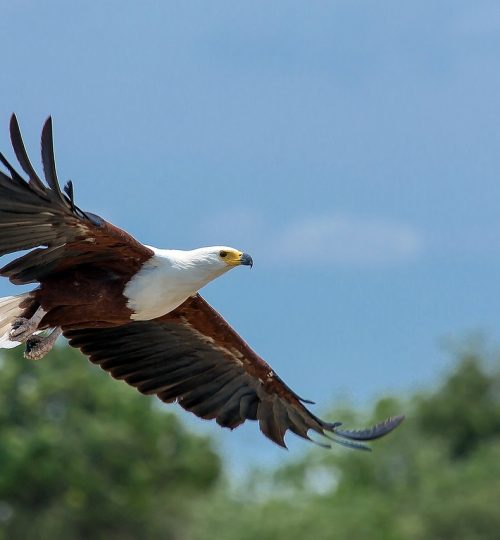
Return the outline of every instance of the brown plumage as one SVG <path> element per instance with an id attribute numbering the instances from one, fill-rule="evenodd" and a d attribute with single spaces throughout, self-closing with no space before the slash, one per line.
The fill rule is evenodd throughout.
<path id="1" fill-rule="evenodd" d="M 219 425 L 233 429 L 247 420 L 257 420 L 263 433 L 277 444 L 285 446 L 284 437 L 288 430 L 307 440 L 311 431 L 351 447 L 367 449 L 359 441 L 374 440 L 393 430 L 402 420 L 401 416 L 392 417 L 369 429 L 358 431 L 341 430 L 340 423 L 327 423 L 314 415 L 304 406 L 307 402 L 294 393 L 205 300 L 197 293 L 191 295 L 178 307 L 161 316 L 145 320 L 133 320 L 134 312 L 124 291 L 128 283 L 154 256 L 155 252 L 100 217 L 80 209 L 74 203 L 73 186 L 70 182 L 62 193 L 57 178 L 53 149 L 51 120 L 46 121 L 42 134 L 42 158 L 46 185 L 37 175 L 29 161 L 15 115 L 10 124 L 12 142 L 16 156 L 28 179 L 23 179 L 0 153 L 0 159 L 10 175 L 0 172 L 0 255 L 28 249 L 32 250 L 3 267 L 0 273 L 16 284 L 39 282 L 39 287 L 15 304 L 10 300 L 8 313 L 28 319 L 42 313 L 37 329 L 61 328 L 71 346 L 76 347 L 115 378 L 123 380 L 145 394 L 155 394 L 164 402 L 177 402 L 185 409 L 202 418 L 216 420 Z"/>

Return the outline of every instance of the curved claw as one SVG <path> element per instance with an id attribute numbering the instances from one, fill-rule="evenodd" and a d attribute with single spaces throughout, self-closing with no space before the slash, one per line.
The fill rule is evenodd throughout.
<path id="1" fill-rule="evenodd" d="M 369 428 L 361 430 L 344 430 L 335 428 L 333 432 L 339 436 L 351 440 L 368 441 L 377 439 L 387 434 L 396 428 L 404 419 L 404 415 L 397 415 L 399 416 L 390 417 L 383 421 Z"/>

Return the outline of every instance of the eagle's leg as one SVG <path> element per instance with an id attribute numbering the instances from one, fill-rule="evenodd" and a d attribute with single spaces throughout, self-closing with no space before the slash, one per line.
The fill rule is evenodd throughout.
<path id="1" fill-rule="evenodd" d="M 39 360 L 47 354 L 52 348 L 57 339 L 62 333 L 62 328 L 56 327 L 47 337 L 35 336 L 30 337 L 26 342 L 26 348 L 24 354 L 24 358 L 31 360 Z"/>
<path id="2" fill-rule="evenodd" d="M 9 339 L 12 341 L 23 342 L 27 341 L 38 328 L 40 322 L 47 312 L 40 306 L 36 311 L 33 316 L 29 319 L 22 317 L 17 318 L 12 324 L 12 328 L 9 334 Z"/>

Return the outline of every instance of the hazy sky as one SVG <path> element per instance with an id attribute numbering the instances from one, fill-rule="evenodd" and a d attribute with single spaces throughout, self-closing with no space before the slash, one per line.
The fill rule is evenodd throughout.
<path id="1" fill-rule="evenodd" d="M 59 175 L 74 180 L 77 204 L 118 224 L 146 243 L 162 247 L 188 248 L 223 243 L 248 251 L 254 257 L 254 269 L 238 268 L 204 290 L 206 297 L 299 394 L 318 401 L 317 413 L 341 396 L 361 405 L 386 392 L 407 392 L 436 380 L 450 363 L 438 341 L 483 329 L 494 341 L 499 339 L 500 199 L 500 3 L 492 1 L 267 1 L 88 2 L 1 0 L 0 148 L 12 158 L 7 125 L 11 112 L 17 112 L 28 148 L 39 169 L 39 135 L 44 118 L 53 115 Z M 222 434 L 216 425 L 189 423 L 218 437 L 230 463 L 244 471 L 253 462 L 282 460 L 287 454 L 257 436 L 257 425 Z M 0 294 L 13 294 L 14 287 L 2 281 Z M 307 445 L 292 444 L 295 455 Z"/>

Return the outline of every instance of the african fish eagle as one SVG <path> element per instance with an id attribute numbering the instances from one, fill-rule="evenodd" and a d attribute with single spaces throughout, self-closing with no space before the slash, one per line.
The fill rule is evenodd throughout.
<path id="1" fill-rule="evenodd" d="M 14 152 L 28 180 L 24 179 L 1 153 L 0 159 L 9 174 L 0 171 L 0 255 L 29 250 L 0 269 L 0 274 L 15 284 L 38 283 L 38 287 L 27 293 L 0 299 L 0 349 L 25 343 L 25 358 L 36 360 L 43 357 L 61 334 L 112 377 L 123 380 L 143 394 L 154 394 L 165 403 L 177 401 L 183 408 L 204 419 L 215 419 L 220 426 L 233 429 L 247 420 L 257 420 L 264 435 L 285 448 L 284 436 L 288 430 L 307 440 L 311 431 L 349 447 L 368 449 L 362 442 L 377 439 L 391 431 L 403 421 L 403 416 L 394 416 L 370 428 L 354 431 L 340 429 L 341 422 L 328 423 L 309 411 L 304 404 L 310 402 L 299 397 L 199 294 L 199 288 L 237 266 L 252 266 L 252 258 L 244 252 L 226 246 L 206 247 L 187 251 L 155 248 L 144 245 L 127 233 L 96 215 L 82 210 L 75 204 L 71 180 L 61 191 L 56 172 L 51 117 L 44 125 L 40 140 L 45 184 L 36 173 L 28 157 L 16 117 L 11 115 L 10 132 Z"/>

